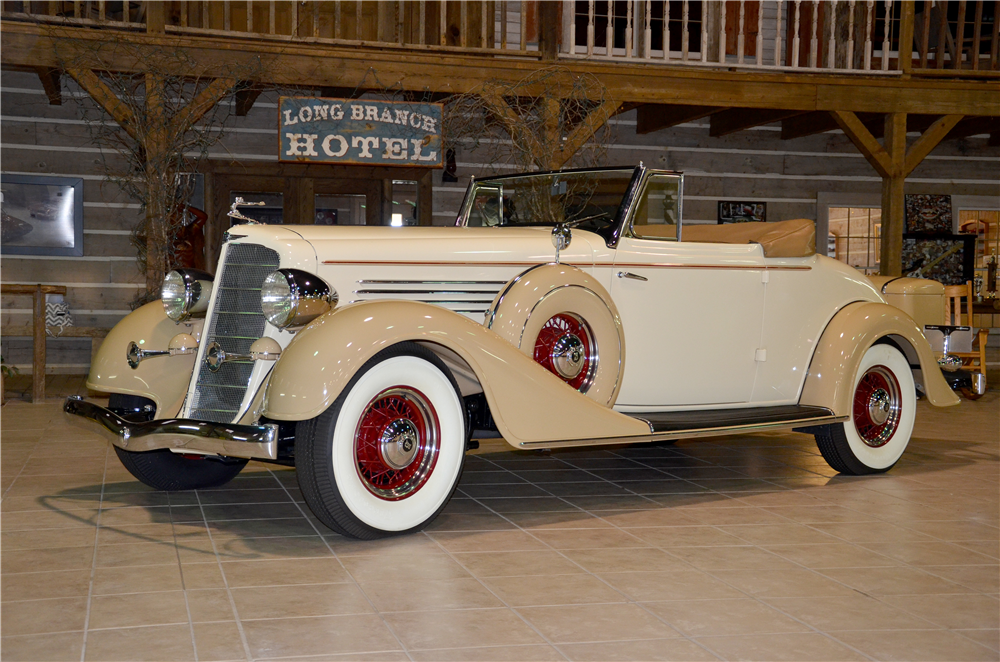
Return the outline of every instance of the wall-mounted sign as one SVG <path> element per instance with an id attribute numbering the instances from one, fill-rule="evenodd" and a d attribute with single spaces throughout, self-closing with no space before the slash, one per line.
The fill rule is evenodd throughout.
<path id="1" fill-rule="evenodd" d="M 281 97 L 279 105 L 280 161 L 340 163 L 349 164 L 442 167 L 442 104 L 310 97 Z"/>

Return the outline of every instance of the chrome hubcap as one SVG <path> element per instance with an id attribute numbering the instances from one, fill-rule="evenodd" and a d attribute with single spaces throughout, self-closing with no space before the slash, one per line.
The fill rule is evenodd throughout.
<path id="1" fill-rule="evenodd" d="M 577 377 L 583 369 L 585 363 L 586 351 L 582 341 L 575 334 L 565 334 L 553 345 L 551 356 L 552 364 L 559 376 L 566 380 L 571 380 Z"/>
<path id="2" fill-rule="evenodd" d="M 418 433 L 414 424 L 409 419 L 400 419 L 394 421 L 387 426 L 380 437 L 380 454 L 384 462 L 393 469 L 400 470 L 406 468 L 413 460 L 419 445 Z"/>
<path id="3" fill-rule="evenodd" d="M 869 415 L 872 421 L 877 425 L 883 425 L 888 418 L 891 412 L 891 400 L 889 392 L 882 388 L 878 388 L 869 396 L 868 407 Z"/>

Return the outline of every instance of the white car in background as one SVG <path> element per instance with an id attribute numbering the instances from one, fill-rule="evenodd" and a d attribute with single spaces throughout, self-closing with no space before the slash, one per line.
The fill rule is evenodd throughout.
<path id="1" fill-rule="evenodd" d="M 68 414 L 107 433 L 124 465 L 142 482 L 163 490 L 216 486 L 233 478 L 250 458 L 295 466 L 306 502 L 324 524 L 347 535 L 368 539 L 420 529 L 442 510 L 458 483 L 465 453 L 479 436 L 500 436 L 516 449 L 595 446 L 790 428 L 813 432 L 823 456 L 839 472 L 858 474 L 887 471 L 901 457 L 914 427 L 916 382 L 935 406 L 957 405 L 918 326 L 903 312 L 886 304 L 865 276 L 816 252 L 811 220 L 688 227 L 681 222 L 682 175 L 641 166 L 488 177 L 471 183 L 456 227 L 344 227 L 241 225 L 230 228 L 216 275 L 181 269 L 166 278 L 162 300 L 134 311 L 110 332 L 93 365 L 87 387 L 112 394 L 107 409 L 74 397 L 64 404 Z"/>

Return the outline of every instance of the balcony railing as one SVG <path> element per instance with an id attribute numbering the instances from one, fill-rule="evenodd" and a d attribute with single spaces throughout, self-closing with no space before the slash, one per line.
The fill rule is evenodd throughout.
<path id="1" fill-rule="evenodd" d="M 999 72 L 998 1 L 816 0 L 564 0 L 545 19 L 558 21 L 558 30 L 549 30 L 557 42 L 556 57 L 680 65 L 812 72 L 911 73 L 966 75 L 970 72 Z M 539 46 L 543 10 L 538 0 L 399 0 L 377 1 L 176 0 L 164 2 L 78 1 L 2 1 L 2 19 L 195 35 L 415 49 L 440 49 L 509 56 L 541 57 Z"/>

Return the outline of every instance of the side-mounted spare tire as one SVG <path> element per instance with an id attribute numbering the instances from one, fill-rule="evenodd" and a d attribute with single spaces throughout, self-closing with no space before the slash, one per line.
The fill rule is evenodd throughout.
<path id="1" fill-rule="evenodd" d="M 166 449 L 142 452 L 129 451 L 115 446 L 115 451 L 125 468 L 136 478 L 143 483 L 158 490 L 171 491 L 214 488 L 224 485 L 237 476 L 246 465 L 249 460 L 237 458 L 178 454 Z M 112 394 L 109 399 L 109 409 L 128 421 L 139 422 L 151 420 L 155 412 L 155 404 L 147 398 L 121 394 Z"/>
<path id="2" fill-rule="evenodd" d="M 614 404 L 621 386 L 625 362 L 625 340 L 620 315 L 605 288 L 593 278 L 578 268 L 567 264 L 545 264 L 527 270 L 510 281 L 494 300 L 486 317 L 486 326 L 503 337 L 569 385 L 599 403 L 609 407 Z"/>

